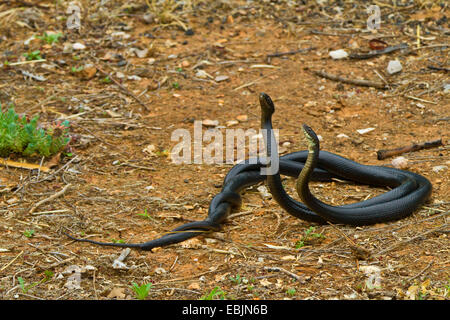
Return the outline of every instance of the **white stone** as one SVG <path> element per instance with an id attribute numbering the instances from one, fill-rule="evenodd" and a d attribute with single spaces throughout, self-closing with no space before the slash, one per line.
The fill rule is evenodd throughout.
<path id="1" fill-rule="evenodd" d="M 344 50 L 343 49 L 339 49 L 339 50 L 330 51 L 329 54 L 333 59 L 342 59 L 348 57 L 348 53 Z"/>
<path id="2" fill-rule="evenodd" d="M 387 72 L 390 74 L 394 74 L 400 72 L 402 70 L 402 66 L 400 62 L 401 61 L 396 60 L 392 60 L 388 62 Z"/>

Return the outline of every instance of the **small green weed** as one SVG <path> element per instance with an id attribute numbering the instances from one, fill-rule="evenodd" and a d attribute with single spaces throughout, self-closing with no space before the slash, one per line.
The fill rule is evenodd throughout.
<path id="1" fill-rule="evenodd" d="M 216 286 L 216 287 L 206 294 L 201 297 L 200 300 L 212 300 L 216 299 L 225 300 L 226 296 L 226 292 L 223 291 L 220 287 Z"/>
<path id="2" fill-rule="evenodd" d="M 42 58 L 40 54 L 41 53 L 40 50 L 36 50 L 28 53 L 24 53 L 23 55 L 26 59 L 28 61 L 37 60 L 41 60 Z"/>
<path id="3" fill-rule="evenodd" d="M 244 278 L 245 277 L 241 277 L 238 273 L 235 277 L 231 276 L 229 278 L 233 283 L 238 285 L 241 284 Z"/>
<path id="4" fill-rule="evenodd" d="M 43 36 L 36 36 L 36 38 L 40 39 L 48 44 L 52 45 L 53 44 L 58 42 L 60 37 L 64 36 L 61 34 L 63 33 L 53 33 L 49 34 L 46 32 L 45 31 Z"/>
<path id="5" fill-rule="evenodd" d="M 137 283 L 133 282 L 131 287 L 130 287 L 134 292 L 136 296 L 137 299 L 141 300 L 145 300 L 147 297 L 153 285 L 152 283 L 143 284 L 139 286 Z"/>
<path id="6" fill-rule="evenodd" d="M 73 66 L 71 69 L 72 74 L 73 73 L 77 73 L 82 71 L 83 70 L 83 66 L 77 67 Z"/>
<path id="7" fill-rule="evenodd" d="M 23 232 L 23 235 L 29 238 L 30 238 L 34 235 L 35 231 L 36 230 L 31 229 L 29 230 L 27 230 Z"/>
<path id="8" fill-rule="evenodd" d="M 69 122 L 65 121 L 46 130 L 39 128 L 38 121 L 38 116 L 33 117 L 30 121 L 26 116 L 19 116 L 14 110 L 14 108 L 10 108 L 5 113 L 1 109 L 0 103 L 0 157 L 6 157 L 12 154 L 19 154 L 25 156 L 32 156 L 36 155 L 48 157 L 61 151 L 70 142 L 70 137 L 68 136 Z"/>
<path id="9" fill-rule="evenodd" d="M 144 213 L 140 213 L 136 215 L 141 216 L 143 217 L 154 221 L 156 220 L 148 213 L 147 209 L 144 209 Z"/>
<path id="10" fill-rule="evenodd" d="M 312 226 L 305 230 L 304 234 L 300 240 L 296 242 L 295 247 L 297 249 L 304 247 L 306 243 L 310 242 L 315 239 L 323 239 L 326 237 L 321 233 L 315 233 L 315 227 Z"/>
<path id="11" fill-rule="evenodd" d="M 291 297 L 293 297 L 296 293 L 296 292 L 295 288 L 289 288 L 286 292 L 287 295 Z"/>
<path id="12" fill-rule="evenodd" d="M 108 84 L 112 82 L 112 81 L 109 76 L 107 76 L 99 81 L 103 82 L 102 83 Z"/>
<path id="13" fill-rule="evenodd" d="M 18 279 L 19 285 L 23 293 L 27 293 L 30 289 L 38 285 L 46 282 L 50 280 L 54 275 L 55 274 L 51 271 L 47 270 L 45 271 L 44 272 L 44 278 L 41 280 L 37 282 L 35 282 L 29 285 L 26 285 L 25 280 L 21 277 L 16 278 Z"/>

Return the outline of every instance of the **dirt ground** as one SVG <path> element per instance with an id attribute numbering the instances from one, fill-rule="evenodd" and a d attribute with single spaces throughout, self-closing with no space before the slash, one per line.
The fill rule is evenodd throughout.
<path id="1" fill-rule="evenodd" d="M 367 1 L 185 1 L 173 7 L 159 5 L 150 11 L 145 1 L 79 1 L 81 29 L 67 29 L 74 11 L 68 11 L 69 1 L 41 1 L 38 6 L 29 1 L 0 1 L 0 101 L 3 108 L 13 103 L 17 112 L 29 115 L 39 114 L 43 126 L 65 119 L 70 120 L 71 143 L 58 159 L 44 159 L 42 164 L 53 168 L 48 172 L 5 166 L 0 167 L 0 298 L 5 299 L 137 299 L 131 284 L 152 284 L 146 299 L 387 299 L 450 299 L 449 209 L 449 132 L 448 65 L 449 40 L 448 3 L 441 1 L 377 1 L 382 14 L 379 29 L 367 30 Z M 264 198 L 256 188 L 249 188 L 243 195 L 243 205 L 217 232 L 149 252 L 131 250 L 121 269 L 112 266 L 123 250 L 72 241 L 61 233 L 65 228 L 75 235 L 101 241 L 145 242 L 187 222 L 205 219 L 211 198 L 218 193 L 231 164 L 173 164 L 169 155 L 177 141 L 171 141 L 172 131 L 182 128 L 193 132 L 194 120 L 217 120 L 222 133 L 228 128 L 258 129 L 260 125 L 259 92 L 267 92 L 275 101 L 274 127 L 280 130 L 280 150 L 284 153 L 307 149 L 299 127 L 305 122 L 322 137 L 321 148 L 364 164 L 391 166 L 392 158 L 377 160 L 377 151 L 442 139 L 444 145 L 401 155 L 408 159 L 407 169 L 427 177 L 434 187 L 430 200 L 419 210 L 404 220 L 362 227 L 317 225 L 296 219 L 283 211 L 272 199 Z M 312 183 L 315 196 L 333 205 L 362 201 L 387 190 L 342 182 Z M 333 60 L 328 52 L 344 48 L 348 53 L 368 53 L 376 38 L 391 46 L 407 42 L 408 48 L 366 59 L 350 58 Z M 371 82 L 368 87 L 326 79 L 313 72 L 320 70 L 349 79 L 365 79 Z M 53 45 L 35 37 L 56 31 L 63 35 Z M 386 71 L 389 61 L 398 59 L 403 71 L 391 75 Z M 27 62 L 23 54 L 38 50 L 42 61 Z M 12 155 L 12 159 L 40 165 L 41 158 L 25 159 Z M 294 196 L 294 179 L 286 178 L 286 188 Z M 367 255 L 358 255 L 354 248 L 362 248 Z M 69 185 L 59 197 L 51 197 Z"/>

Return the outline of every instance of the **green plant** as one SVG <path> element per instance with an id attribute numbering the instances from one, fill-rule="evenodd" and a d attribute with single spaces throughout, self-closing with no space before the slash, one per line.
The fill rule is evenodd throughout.
<path id="1" fill-rule="evenodd" d="M 312 226 L 305 230 L 304 234 L 300 240 L 296 242 L 295 247 L 297 249 L 298 249 L 304 246 L 309 241 L 310 241 L 314 239 L 321 239 L 325 238 L 323 234 L 321 233 L 315 233 L 315 227 Z"/>
<path id="2" fill-rule="evenodd" d="M 444 297 L 450 297 L 450 281 L 449 279 L 446 285 L 444 285 Z"/>
<path id="3" fill-rule="evenodd" d="M 73 66 L 71 69 L 72 74 L 73 73 L 77 73 L 82 71 L 83 70 L 83 66 L 77 67 Z"/>
<path id="4" fill-rule="evenodd" d="M 287 295 L 292 297 L 293 296 L 297 293 L 296 292 L 295 288 L 289 288 L 286 292 Z"/>
<path id="5" fill-rule="evenodd" d="M 31 229 L 29 230 L 27 230 L 23 232 L 23 235 L 29 238 L 30 238 L 34 235 L 35 231 L 36 230 Z"/>
<path id="6" fill-rule="evenodd" d="M 36 38 L 40 39 L 48 44 L 52 45 L 53 43 L 57 43 L 60 37 L 62 37 L 62 33 L 53 33 L 49 34 L 46 32 L 45 31 L 43 36 L 36 36 Z"/>
<path id="7" fill-rule="evenodd" d="M 150 290 L 153 285 L 152 283 L 143 284 L 139 286 L 137 283 L 133 282 L 131 288 L 134 292 L 136 296 L 137 299 L 141 300 L 145 300 L 148 295 Z"/>
<path id="8" fill-rule="evenodd" d="M 25 287 L 25 282 L 23 278 L 22 277 L 18 277 L 19 286 L 21 287 L 23 293 L 25 293 L 29 290 Z"/>
<path id="9" fill-rule="evenodd" d="M 36 50 L 29 53 L 24 53 L 23 55 L 26 59 L 27 61 L 36 60 L 41 60 L 42 58 L 40 54 L 40 50 Z"/>
<path id="10" fill-rule="evenodd" d="M 179 83 L 178 82 L 174 82 L 173 81 L 172 86 L 174 89 L 179 89 L 180 87 Z"/>
<path id="11" fill-rule="evenodd" d="M 121 239 L 118 240 L 113 238 L 112 237 L 111 242 L 116 243 L 125 243 L 125 240 Z"/>
<path id="12" fill-rule="evenodd" d="M 231 276 L 229 278 L 233 283 L 237 284 L 241 284 L 243 279 L 245 278 L 241 277 L 238 273 L 235 277 Z"/>
<path id="13" fill-rule="evenodd" d="M 217 299 L 224 300 L 226 297 L 226 292 L 225 292 L 219 287 L 217 286 L 214 288 L 208 293 L 204 295 L 199 299 L 202 300 L 210 300 Z"/>
<path id="14" fill-rule="evenodd" d="M 0 103 L 0 156 L 5 157 L 13 153 L 25 156 L 31 156 L 36 155 L 48 157 L 61 151 L 70 141 L 70 137 L 68 136 L 69 122 L 65 121 L 45 130 L 38 127 L 38 116 L 33 117 L 30 121 L 26 116 L 19 116 L 14 110 L 14 108 L 10 108 L 5 113 L 1 109 Z"/>
<path id="15" fill-rule="evenodd" d="M 21 277 L 16 278 L 18 279 L 19 285 L 23 293 L 27 293 L 30 289 L 38 285 L 48 281 L 52 278 L 54 274 L 52 271 L 51 271 L 48 270 L 44 271 L 44 278 L 41 280 L 37 282 L 35 282 L 29 285 L 26 285 L 25 280 Z"/>
<path id="16" fill-rule="evenodd" d="M 100 82 L 104 83 L 108 84 L 112 82 L 112 81 L 109 76 L 107 76 L 99 81 L 102 81 Z"/>
<path id="17" fill-rule="evenodd" d="M 155 219 L 148 213 L 147 209 L 144 209 L 144 213 L 140 213 L 136 215 L 141 216 L 143 216 L 141 217 L 147 218 L 154 221 Z"/>

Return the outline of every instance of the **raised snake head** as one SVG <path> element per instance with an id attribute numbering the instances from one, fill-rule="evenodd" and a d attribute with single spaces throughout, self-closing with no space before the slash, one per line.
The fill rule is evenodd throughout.
<path id="1" fill-rule="evenodd" d="M 260 93 L 259 98 L 260 103 L 263 114 L 272 115 L 275 111 L 275 107 L 273 102 L 271 98 L 265 93 Z"/>

